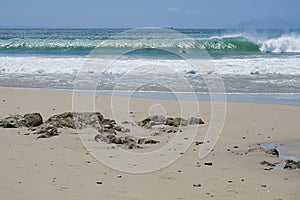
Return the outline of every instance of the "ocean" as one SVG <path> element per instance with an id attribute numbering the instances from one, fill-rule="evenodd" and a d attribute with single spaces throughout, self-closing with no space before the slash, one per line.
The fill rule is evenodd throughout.
<path id="1" fill-rule="evenodd" d="M 149 28 L 132 30 L 120 29 L 0 29 L 0 86 L 7 87 L 18 87 L 41 88 L 72 90 L 74 87 L 89 90 L 94 89 L 98 91 L 115 91 L 162 92 L 195 92 L 200 95 L 212 92 L 213 84 L 208 76 L 218 77 L 218 87 L 222 87 L 218 92 L 224 92 L 230 94 L 292 94 L 297 95 L 300 91 L 300 30 L 243 30 L 221 29 L 178 29 L 168 28 L 164 29 Z M 193 63 L 200 63 L 196 68 Z"/>

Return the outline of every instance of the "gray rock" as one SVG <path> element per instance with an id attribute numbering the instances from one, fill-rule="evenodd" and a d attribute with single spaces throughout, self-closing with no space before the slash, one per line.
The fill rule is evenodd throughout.
<path id="1" fill-rule="evenodd" d="M 273 149 L 266 149 L 265 151 L 266 153 L 274 156 L 279 157 L 279 153 L 277 149 L 275 148 L 271 148 Z"/>
<path id="2" fill-rule="evenodd" d="M 56 127 L 59 128 L 63 128 L 63 127 L 75 129 L 76 128 L 72 112 L 65 112 L 65 113 L 54 115 L 48 118 L 45 123 L 47 124 L 51 124 Z"/>
<path id="3" fill-rule="evenodd" d="M 40 113 L 29 113 L 27 114 L 24 115 L 25 122 L 26 120 L 26 125 L 29 127 L 35 127 L 40 125 L 43 124 L 43 119 Z"/>
<path id="4" fill-rule="evenodd" d="M 254 148 L 250 148 L 246 153 L 253 152 L 263 152 L 272 156 L 274 156 L 279 157 L 279 153 L 277 149 L 275 148 L 270 149 L 266 149 L 261 147 L 252 147 Z"/>
<path id="5" fill-rule="evenodd" d="M 27 125 L 27 123 L 23 116 L 19 115 L 13 115 L 8 117 L 7 117 L 1 120 L 0 126 L 4 128 L 13 128 L 26 127 Z"/>
<path id="6" fill-rule="evenodd" d="M 40 138 L 50 138 L 50 137 L 58 135 L 58 131 L 56 127 L 50 126 L 44 126 L 46 127 L 42 127 L 35 132 L 34 133 L 34 134 L 38 134 L 40 136 L 36 137 L 39 139 Z"/>
<path id="7" fill-rule="evenodd" d="M 188 120 L 188 124 L 192 125 L 205 124 L 205 122 L 200 118 L 196 117 L 192 117 Z"/>
<path id="8" fill-rule="evenodd" d="M 167 125 L 176 127 L 181 126 L 187 126 L 188 122 L 187 120 L 180 117 L 176 117 L 178 118 L 168 118 L 167 117 L 166 122 L 165 124 Z"/>
<path id="9" fill-rule="evenodd" d="M 276 165 L 267 161 L 263 161 L 259 163 L 262 165 L 271 166 L 271 167 L 275 167 Z"/>
<path id="10" fill-rule="evenodd" d="M 144 144 L 155 144 L 160 143 L 160 141 L 151 139 L 145 139 L 144 142 Z"/>
<path id="11" fill-rule="evenodd" d="M 52 116 L 48 119 L 45 123 L 51 124 L 58 128 L 63 128 L 63 127 L 75 129 L 78 128 L 83 128 L 90 127 L 99 128 L 101 124 L 103 119 L 103 115 L 101 113 L 97 112 L 66 112 L 64 113 Z"/>

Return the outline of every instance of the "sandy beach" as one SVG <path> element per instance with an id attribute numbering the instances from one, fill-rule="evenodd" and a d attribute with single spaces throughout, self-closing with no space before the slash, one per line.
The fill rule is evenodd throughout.
<path id="1" fill-rule="evenodd" d="M 26 128 L 0 128 L 0 167 L 1 171 L 0 188 L 0 195 L 2 200 L 63 199 L 126 199 L 130 200 L 147 199 L 238 199 L 242 200 L 251 199 L 294 200 L 300 199 L 300 170 L 272 169 L 259 163 L 265 161 L 272 163 L 282 162 L 282 159 L 259 151 L 244 153 L 257 144 L 272 142 L 287 144 L 300 141 L 300 106 L 247 103 L 234 103 L 228 102 L 225 122 L 222 134 L 212 152 L 203 159 L 198 159 L 198 152 L 202 143 L 195 145 L 199 141 L 203 142 L 205 133 L 210 122 L 211 112 L 209 102 L 198 102 L 201 109 L 200 117 L 206 122 L 200 126 L 194 141 L 187 151 L 173 164 L 155 172 L 140 174 L 133 174 L 118 171 L 102 164 L 85 149 L 76 131 L 71 129 L 61 130 L 58 136 L 49 138 L 39 139 Z M 52 90 L 5 88 L 0 88 L 0 118 L 4 118 L 10 115 L 37 112 L 41 114 L 44 120 L 55 114 L 72 111 L 72 92 Z M 148 110 L 151 105 L 161 105 L 172 116 L 180 115 L 176 101 L 169 100 L 143 99 L 133 98 L 131 108 L 133 120 L 140 121 L 148 116 Z M 96 96 L 96 111 L 100 112 L 104 117 L 113 119 L 115 115 L 111 112 L 109 96 Z M 300 156 L 299 149 L 290 150 L 294 156 Z M 116 97 L 121 103 L 125 97 Z M 199 114 L 186 110 L 193 116 Z M 208 165 L 204 163 L 212 163 Z"/>

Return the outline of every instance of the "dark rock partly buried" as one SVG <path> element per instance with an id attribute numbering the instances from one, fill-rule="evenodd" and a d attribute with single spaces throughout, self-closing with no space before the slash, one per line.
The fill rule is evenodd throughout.
<path id="1" fill-rule="evenodd" d="M 38 134 L 39 136 L 38 135 L 37 139 L 42 138 L 50 138 L 50 137 L 58 135 L 58 131 L 56 127 L 50 126 L 46 126 L 42 127 L 36 131 L 35 130 L 34 134 Z"/>
<path id="2" fill-rule="evenodd" d="M 73 113 L 71 112 L 65 112 L 65 113 L 54 115 L 48 118 L 45 123 L 50 124 L 58 128 L 63 128 L 63 127 L 75 129 L 76 127 L 74 122 Z"/>
<path id="3" fill-rule="evenodd" d="M 27 123 L 23 116 L 19 115 L 14 115 L 7 117 L 1 120 L 0 121 L 0 127 L 7 128 L 13 128 L 26 127 L 27 125 Z"/>
<path id="4" fill-rule="evenodd" d="M 24 115 L 25 122 L 26 120 L 26 125 L 29 127 L 35 127 L 40 125 L 43 124 L 43 119 L 40 113 L 29 113 L 27 114 Z"/>
<path id="5" fill-rule="evenodd" d="M 275 167 L 276 165 L 267 161 L 263 161 L 259 163 L 262 165 L 271 166 L 271 167 Z"/>
<path id="6" fill-rule="evenodd" d="M 266 153 L 274 156 L 279 157 L 279 153 L 277 149 L 275 148 L 271 148 L 273 149 L 266 149 L 265 151 Z"/>
<path id="7" fill-rule="evenodd" d="M 29 127 L 33 127 L 41 125 L 43 122 L 42 116 L 38 113 L 30 113 L 28 114 L 23 115 L 25 116 L 19 115 L 13 115 L 0 120 L 0 127 L 7 128 L 12 128 Z"/>
<path id="8" fill-rule="evenodd" d="M 78 128 L 83 128 L 90 127 L 99 128 L 102 123 L 103 117 L 101 113 L 97 112 L 67 112 L 60 114 L 51 116 L 45 123 L 51 124 L 59 128 L 63 128 L 63 127 L 75 129 Z"/>
<path id="9" fill-rule="evenodd" d="M 180 117 L 176 117 L 178 118 L 167 118 L 166 122 L 165 124 L 167 125 L 176 127 L 181 126 L 186 126 L 188 124 L 187 120 Z"/>
<path id="10" fill-rule="evenodd" d="M 205 122 L 200 118 L 195 117 L 191 117 L 188 121 L 188 122 L 190 125 L 205 124 Z"/>
<path id="11" fill-rule="evenodd" d="M 151 127 L 157 125 L 161 125 L 165 124 L 166 120 L 167 119 L 163 116 L 159 115 L 154 115 L 152 116 L 151 116 L 139 122 L 138 123 L 139 126 L 146 128 L 153 128 Z"/>
<path id="12" fill-rule="evenodd" d="M 147 128 L 151 128 L 156 125 L 165 125 L 175 127 L 191 125 L 200 124 L 204 124 L 204 122 L 201 118 L 193 117 L 188 120 L 185 119 L 181 117 L 177 117 L 175 118 L 171 117 L 165 118 L 164 116 L 158 115 L 153 115 L 139 122 L 138 123 L 139 126 Z"/>
<path id="13" fill-rule="evenodd" d="M 155 144 L 160 143 L 160 141 L 151 139 L 145 139 L 144 142 L 144 144 Z"/>
<path id="14" fill-rule="evenodd" d="M 205 162 L 204 165 L 209 166 L 213 166 L 213 163 L 211 162 Z"/>
<path id="15" fill-rule="evenodd" d="M 285 163 L 284 169 L 292 169 L 290 170 L 296 169 L 300 169 L 300 161 L 288 160 L 286 160 Z"/>
<path id="16" fill-rule="evenodd" d="M 279 157 L 279 153 L 277 149 L 275 148 L 268 149 L 260 147 L 252 147 L 254 148 L 250 148 L 246 153 L 257 152 L 263 152 L 272 156 L 274 156 Z"/>

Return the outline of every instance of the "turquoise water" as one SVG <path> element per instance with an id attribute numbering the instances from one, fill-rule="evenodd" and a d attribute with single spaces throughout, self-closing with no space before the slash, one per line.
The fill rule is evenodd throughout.
<path id="1" fill-rule="evenodd" d="M 29 87 L 67 89 L 72 89 L 75 83 L 86 89 L 96 81 L 98 90 L 115 90 L 117 85 L 117 90 L 163 91 L 188 92 L 186 88 L 182 86 L 182 80 L 188 82 L 192 90 L 201 93 L 210 92 L 205 76 L 215 75 L 221 78 L 224 85 L 224 92 L 233 93 L 300 93 L 300 30 L 254 30 L 198 29 L 138 29 L 134 30 L 118 29 L 0 29 L 0 86 L 13 87 Z M 195 61 L 209 60 L 211 67 L 203 67 L 195 69 L 185 58 Z M 114 63 L 110 68 L 99 69 L 100 63 Z M 95 64 L 87 65 L 87 59 Z M 91 57 L 95 52 L 95 48 L 98 56 Z M 80 72 L 81 77 L 77 79 Z M 206 56 L 202 56 L 204 51 Z"/>
<path id="2" fill-rule="evenodd" d="M 108 51 L 118 48 L 127 47 L 143 48 L 147 43 L 152 48 L 170 48 L 207 50 L 212 56 L 217 55 L 227 56 L 229 54 L 233 55 L 248 54 L 277 53 L 300 53 L 299 40 L 299 30 L 262 30 L 248 31 L 217 29 L 183 29 L 173 30 L 186 35 L 187 38 L 194 38 L 194 43 L 184 40 L 186 38 L 181 38 L 177 41 L 160 38 L 157 41 L 155 37 L 149 38 L 143 34 L 135 34 L 128 36 L 127 40 L 118 40 L 119 38 L 114 36 L 128 30 L 124 29 L 34 29 L 0 29 L 0 54 L 33 54 L 56 55 L 86 55 L 95 48 L 103 48 Z M 140 39 L 145 39 L 143 44 L 136 41 Z M 145 49 L 145 54 L 147 54 L 147 49 Z M 104 43 L 102 41 L 109 41 Z"/>

